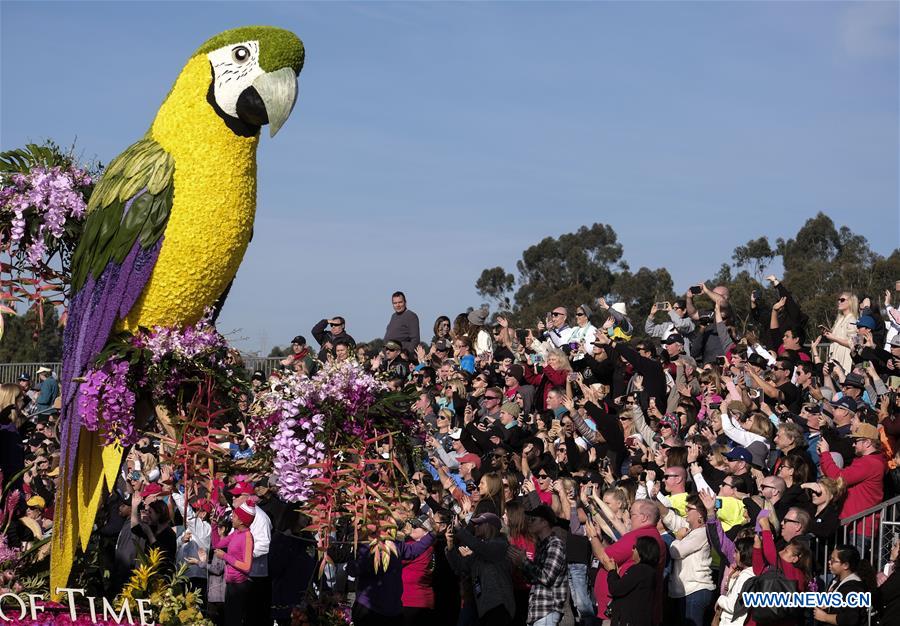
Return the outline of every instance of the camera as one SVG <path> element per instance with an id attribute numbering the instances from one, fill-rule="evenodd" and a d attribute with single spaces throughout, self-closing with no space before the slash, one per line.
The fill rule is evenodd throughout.
<path id="1" fill-rule="evenodd" d="M 714 321 L 714 314 L 711 312 L 704 312 L 703 314 L 699 315 L 698 320 L 699 325 L 711 325 Z"/>
<path id="2" fill-rule="evenodd" d="M 702 293 L 703 291 L 702 287 L 698 285 L 696 285 L 690 287 L 690 293 L 694 295 L 698 295 Z"/>

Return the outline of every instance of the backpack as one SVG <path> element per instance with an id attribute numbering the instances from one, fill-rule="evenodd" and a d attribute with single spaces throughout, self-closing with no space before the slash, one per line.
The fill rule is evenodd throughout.
<path id="1" fill-rule="evenodd" d="M 747 581 L 741 592 L 752 592 L 765 593 L 769 592 L 786 593 L 793 593 L 798 591 L 795 581 L 788 579 L 780 568 L 776 567 L 768 569 L 761 574 Z M 800 624 L 803 617 L 802 608 L 773 606 L 767 607 L 757 607 L 750 608 L 752 619 L 758 624 L 766 624 L 793 620 Z M 739 604 L 743 606 L 743 596 Z"/>

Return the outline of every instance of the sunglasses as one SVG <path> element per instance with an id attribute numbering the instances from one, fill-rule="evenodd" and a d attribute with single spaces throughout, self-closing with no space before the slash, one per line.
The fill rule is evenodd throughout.
<path id="1" fill-rule="evenodd" d="M 668 474 L 664 474 L 664 478 L 668 479 L 669 478 L 677 478 L 680 476 L 678 475 Z"/>
<path id="2" fill-rule="evenodd" d="M 576 312 L 575 315 L 577 317 L 584 317 L 586 316 L 585 313 L 581 312 Z"/>
<path id="3" fill-rule="evenodd" d="M 559 312 L 552 312 L 551 315 L 553 317 L 563 316 L 566 314 Z"/>
<path id="4" fill-rule="evenodd" d="M 632 421 L 632 419 L 631 417 L 627 417 L 621 416 L 623 417 L 619 417 L 619 421 Z"/>
<path id="5" fill-rule="evenodd" d="M 843 297 L 842 297 L 838 299 L 838 302 L 843 302 L 847 301 L 847 298 Z"/>
<path id="6" fill-rule="evenodd" d="M 537 477 L 540 481 L 541 480 L 549 479 L 549 476 L 546 474 L 538 474 Z"/>
<path id="7" fill-rule="evenodd" d="M 499 400 L 500 398 L 496 396 L 485 396 L 485 399 L 488 400 Z"/>

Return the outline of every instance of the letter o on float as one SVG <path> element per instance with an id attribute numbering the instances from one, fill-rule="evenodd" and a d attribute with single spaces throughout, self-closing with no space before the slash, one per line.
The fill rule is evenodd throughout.
<path id="1" fill-rule="evenodd" d="M 27 608 L 23 599 L 17 594 L 8 592 L 0 595 L 0 620 L 8 622 L 14 619 L 17 623 L 23 621 L 27 612 Z M 3 601 L 9 597 L 14 598 L 19 604 L 21 610 L 20 614 L 17 618 L 11 618 L 6 615 L 2 608 Z"/>

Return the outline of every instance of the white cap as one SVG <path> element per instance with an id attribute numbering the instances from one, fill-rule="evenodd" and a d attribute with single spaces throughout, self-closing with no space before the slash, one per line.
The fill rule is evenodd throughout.
<path id="1" fill-rule="evenodd" d="M 626 315 L 626 306 L 624 302 L 617 302 L 611 306 L 612 309 L 623 315 Z"/>

